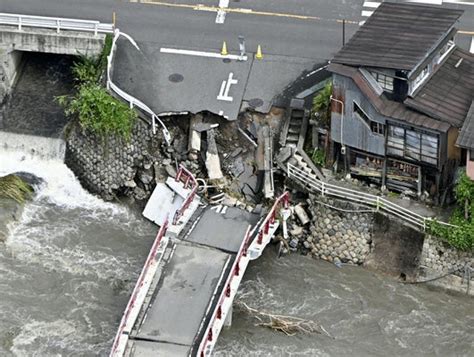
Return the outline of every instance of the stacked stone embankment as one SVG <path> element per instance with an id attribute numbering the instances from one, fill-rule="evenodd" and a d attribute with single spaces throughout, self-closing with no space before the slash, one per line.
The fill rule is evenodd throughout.
<path id="1" fill-rule="evenodd" d="M 295 214 L 289 221 L 289 245 L 292 250 L 300 249 L 302 253 L 311 253 L 314 257 L 336 263 L 345 263 L 363 265 L 376 270 L 412 280 L 422 280 L 427 277 L 437 276 L 458 270 L 455 274 L 462 278 L 464 274 L 464 267 L 474 267 L 473 252 L 464 252 L 449 246 L 438 238 L 427 235 L 395 218 L 378 214 L 367 207 L 342 200 L 315 195 L 310 195 L 306 202 L 298 204 L 308 213 L 308 221 L 305 225 Z"/>
<path id="2" fill-rule="evenodd" d="M 437 272 L 441 274 L 450 271 L 455 271 L 454 274 L 462 277 L 464 273 L 464 268 L 469 266 L 474 268 L 474 256 L 471 252 L 461 251 L 451 247 L 435 237 L 427 235 L 424 240 L 422 253 L 420 260 L 420 267 L 432 273 Z"/>
<path id="3" fill-rule="evenodd" d="M 150 190 L 149 186 L 154 178 L 152 165 L 160 158 L 156 154 L 150 151 L 152 140 L 152 134 L 145 123 L 137 121 L 129 141 L 116 137 L 101 138 L 88 131 L 83 130 L 78 123 L 73 123 L 67 139 L 66 163 L 75 173 L 83 185 L 92 192 L 99 194 L 106 199 L 111 199 L 121 190 L 133 191 L 135 198 L 142 199 L 146 192 Z M 139 169 L 140 170 L 141 186 L 137 183 Z"/>
<path id="4" fill-rule="evenodd" d="M 309 227 L 309 233 L 305 240 L 309 240 L 312 244 L 312 254 L 317 257 L 332 262 L 337 262 L 357 264 L 363 264 L 371 250 L 371 230 L 373 218 L 373 213 L 368 211 L 366 207 L 356 205 L 346 202 L 319 196 L 311 196 L 307 203 L 309 203 L 308 210 L 312 217 Z"/>

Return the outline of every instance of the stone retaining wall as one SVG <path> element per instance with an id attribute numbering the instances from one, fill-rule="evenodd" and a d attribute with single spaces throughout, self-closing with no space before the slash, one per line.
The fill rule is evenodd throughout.
<path id="1" fill-rule="evenodd" d="M 443 273 L 463 267 L 467 264 L 474 268 L 474 255 L 469 252 L 464 252 L 448 246 L 437 238 L 427 235 L 424 240 L 422 253 L 420 260 L 420 266 L 424 269 L 434 272 Z M 462 272 L 457 271 L 456 275 L 462 276 Z"/>
<path id="2" fill-rule="evenodd" d="M 463 252 L 448 246 L 435 237 L 427 236 L 398 220 L 392 217 L 388 217 L 372 212 L 367 212 L 367 207 L 336 199 L 324 197 L 317 195 L 310 195 L 306 208 L 311 217 L 311 222 L 305 226 L 303 232 L 299 233 L 297 225 L 290 220 L 290 237 L 299 239 L 299 244 L 304 252 L 309 251 L 315 257 L 336 263 L 346 263 L 362 265 L 406 279 L 422 281 L 448 273 L 457 268 L 468 266 L 474 267 L 473 252 Z M 457 278 L 452 275 L 436 284 L 454 290 L 466 291 L 467 283 L 462 281 L 464 270 L 456 272 Z M 290 248 L 295 245 L 290 240 Z M 474 287 L 470 293 L 474 293 Z"/>
<path id="3" fill-rule="evenodd" d="M 371 238 L 371 232 L 373 217 L 373 213 L 367 211 L 366 207 L 356 205 L 346 202 L 319 196 L 311 196 L 309 210 L 312 216 L 312 221 L 310 225 L 310 239 L 314 246 L 312 253 L 322 259 L 330 261 L 348 263 L 359 264 L 363 264 L 371 250 L 372 239 Z M 329 205 L 337 208 L 339 209 L 330 208 Z"/>
<path id="4" fill-rule="evenodd" d="M 139 200 L 143 200 L 148 196 L 155 184 L 155 179 L 160 173 L 155 171 L 154 165 L 163 163 L 160 151 L 161 139 L 154 138 L 149 125 L 137 119 L 131 139 L 127 142 L 119 138 L 109 137 L 106 141 L 89 132 L 83 130 L 78 123 L 72 123 L 67 138 L 66 163 L 74 172 L 85 188 L 94 193 L 101 195 L 104 199 L 111 200 L 116 196 L 124 193 L 130 195 Z"/>

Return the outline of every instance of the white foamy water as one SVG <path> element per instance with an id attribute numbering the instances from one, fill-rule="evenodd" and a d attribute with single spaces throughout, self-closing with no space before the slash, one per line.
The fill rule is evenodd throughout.
<path id="1" fill-rule="evenodd" d="M 84 190 L 75 176 L 62 161 L 61 156 L 39 155 L 34 150 L 26 153 L 10 151 L 0 151 L 0 176 L 16 172 L 28 172 L 42 179 L 42 183 L 37 187 L 34 199 L 26 204 L 20 221 L 12 226 L 8 240 L 0 246 L 0 356 L 102 356 L 107 355 L 127 301 L 156 233 L 156 227 L 143 219 L 140 214 L 118 204 L 106 202 Z"/>
<path id="2" fill-rule="evenodd" d="M 56 204 L 56 205 L 71 208 L 83 208 L 89 210 L 106 210 L 113 214 L 118 214 L 126 212 L 126 209 L 116 204 L 105 202 L 84 190 L 73 173 L 63 162 L 63 157 L 58 157 L 54 159 L 44 159 L 36 154 L 31 152 L 27 153 L 16 151 L 0 151 L 0 176 L 17 172 L 28 172 L 44 180 L 38 193 L 37 199 L 45 198 L 49 202 Z"/>

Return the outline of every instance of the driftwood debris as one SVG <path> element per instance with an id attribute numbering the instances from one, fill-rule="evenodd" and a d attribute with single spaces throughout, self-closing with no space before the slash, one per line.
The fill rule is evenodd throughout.
<path id="1" fill-rule="evenodd" d="M 253 308 L 241 301 L 235 300 L 234 306 L 252 315 L 255 319 L 259 321 L 256 325 L 258 326 L 262 326 L 285 333 L 288 336 L 293 336 L 299 333 L 304 333 L 309 334 L 313 333 L 322 334 L 332 338 L 332 336 L 325 330 L 323 326 L 314 321 L 290 316 L 278 315 L 273 314 Z"/>

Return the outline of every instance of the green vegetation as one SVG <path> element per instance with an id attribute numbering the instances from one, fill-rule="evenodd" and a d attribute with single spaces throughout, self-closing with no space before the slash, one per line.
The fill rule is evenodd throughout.
<path id="1" fill-rule="evenodd" d="M 107 67 L 107 57 L 110 53 L 112 45 L 112 37 L 107 35 L 102 53 L 96 58 L 90 58 L 83 56 L 74 65 L 72 70 L 77 84 L 77 90 L 75 96 L 60 96 L 56 98 L 59 104 L 65 108 L 66 115 L 77 115 L 81 126 L 102 137 L 106 137 L 110 135 L 114 135 L 129 140 L 137 115 L 136 111 L 128 107 L 129 106 L 110 95 L 104 87 L 100 84 L 102 76 Z"/>
<path id="2" fill-rule="evenodd" d="M 0 178 L 0 198 L 7 198 L 12 199 L 21 204 L 23 204 L 26 200 L 31 198 L 33 192 L 33 188 L 19 177 L 15 175 L 11 174 Z"/>
<path id="3" fill-rule="evenodd" d="M 330 98 L 332 94 L 332 82 L 328 81 L 324 88 L 313 98 L 312 109 L 312 116 L 315 117 L 318 112 L 320 124 L 326 127 L 329 127 L 331 116 L 331 102 Z"/>
<path id="4" fill-rule="evenodd" d="M 81 125 L 99 136 L 115 135 L 127 139 L 131 138 L 130 137 L 137 114 L 134 110 L 129 108 L 126 104 L 113 97 L 100 85 L 91 83 L 80 86 L 76 95 L 72 98 L 63 96 L 58 98 L 59 103 L 66 108 L 66 115 L 77 114 Z"/>
<path id="5" fill-rule="evenodd" d="M 457 227 L 452 227 L 443 225 L 436 221 L 430 222 L 428 229 L 429 233 L 442 239 L 443 239 L 451 245 L 459 249 L 468 251 L 474 249 L 474 181 L 470 180 L 467 176 L 464 171 L 455 189 L 455 194 L 457 202 L 457 206 L 450 219 L 449 223 Z"/>
<path id="6" fill-rule="evenodd" d="M 324 167 L 326 163 L 326 156 L 324 151 L 320 149 L 314 149 L 310 156 L 314 164 L 320 167 Z"/>

